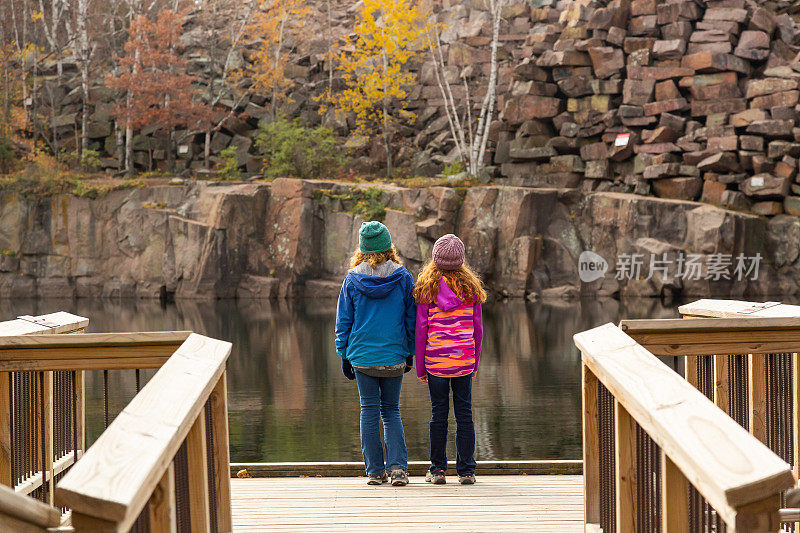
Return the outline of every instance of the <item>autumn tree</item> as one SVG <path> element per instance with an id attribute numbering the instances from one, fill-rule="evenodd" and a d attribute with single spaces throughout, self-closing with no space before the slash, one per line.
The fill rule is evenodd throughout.
<path id="1" fill-rule="evenodd" d="M 257 43 L 251 66 L 248 73 L 252 83 L 252 89 L 271 95 L 271 101 L 273 116 L 275 115 L 279 98 L 282 92 L 289 87 L 291 82 L 285 77 L 285 67 L 288 57 L 288 50 L 286 44 L 288 38 L 299 38 L 310 10 L 305 0 L 258 0 L 259 7 L 247 29 L 247 36 Z"/>
<path id="2" fill-rule="evenodd" d="M 416 78 L 407 68 L 409 61 L 417 55 L 421 37 L 426 31 L 426 19 L 423 9 L 413 0 L 363 0 L 361 16 L 354 29 L 355 37 L 347 42 L 337 60 L 343 73 L 346 89 L 336 94 L 330 94 L 329 99 L 338 110 L 354 114 L 358 130 L 363 133 L 375 126 L 380 128 L 385 146 L 387 162 L 387 174 L 392 175 L 392 137 L 398 119 L 410 119 L 414 116 L 405 109 L 406 89 Z"/>
<path id="3" fill-rule="evenodd" d="M 6 173 L 10 170 L 15 154 L 26 148 L 22 134 L 25 127 L 24 98 L 23 52 L 26 47 L 17 45 L 12 19 L 7 14 L 8 5 L 0 6 L 0 42 L 0 173 Z"/>
<path id="4" fill-rule="evenodd" d="M 183 127 L 203 131 L 209 118 L 209 108 L 200 102 L 198 89 L 191 87 L 196 78 L 186 72 L 187 62 L 179 53 L 179 45 L 184 15 L 170 10 L 163 10 L 155 21 L 143 16 L 137 17 L 130 26 L 128 40 L 124 47 L 125 55 L 119 58 L 119 71 L 117 75 L 108 75 L 106 85 L 110 88 L 125 92 L 130 96 L 118 103 L 114 110 L 115 118 L 131 130 L 139 130 L 146 126 L 167 133 L 168 141 L 167 153 L 171 165 L 173 158 L 173 133 L 176 128 Z M 129 173 L 133 171 L 132 157 L 127 155 L 127 169 Z"/>
<path id="5" fill-rule="evenodd" d="M 69 43 L 72 32 L 68 22 L 69 8 L 69 2 L 66 0 L 38 0 L 39 10 L 33 13 L 33 18 L 41 24 L 42 31 L 51 54 L 56 58 L 58 82 L 60 84 L 63 74 L 63 64 L 64 52 Z"/>
<path id="6" fill-rule="evenodd" d="M 24 121 L 22 112 L 20 108 L 21 86 L 21 75 L 19 57 L 13 44 L 4 40 L 2 30 L 0 30 L 0 173 L 7 173 L 10 169 L 12 159 L 18 143 L 14 140 L 17 132 L 22 126 Z"/>
<path id="7" fill-rule="evenodd" d="M 498 62 L 498 49 L 500 37 L 500 25 L 503 7 L 509 4 L 509 0 L 487 0 L 492 23 L 492 37 L 490 43 L 490 71 L 488 83 L 477 115 L 473 116 L 473 107 L 468 79 L 472 66 L 468 66 L 462 71 L 460 76 L 464 86 L 466 96 L 462 102 L 456 99 L 446 73 L 446 65 L 440 39 L 441 25 L 434 21 L 428 25 L 427 40 L 434 67 L 434 74 L 444 102 L 444 108 L 459 158 L 470 175 L 477 176 L 484 167 L 484 162 L 492 119 L 497 98 Z"/>

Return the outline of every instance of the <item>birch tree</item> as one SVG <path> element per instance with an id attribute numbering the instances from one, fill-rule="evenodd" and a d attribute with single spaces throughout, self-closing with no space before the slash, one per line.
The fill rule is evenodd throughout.
<path id="1" fill-rule="evenodd" d="M 39 0 L 39 12 L 35 14 L 35 18 L 40 21 L 44 36 L 56 60 L 59 85 L 63 76 L 63 51 L 66 45 L 64 36 L 72 33 L 66 26 L 68 15 L 68 5 L 67 0 L 50 0 L 49 7 L 45 5 L 45 0 Z"/>
<path id="2" fill-rule="evenodd" d="M 258 0 L 250 0 L 241 18 L 232 18 L 228 25 L 227 35 L 223 40 L 227 42 L 220 60 L 221 75 L 219 79 L 213 79 L 208 82 L 206 98 L 209 106 L 212 110 L 217 109 L 223 98 L 230 97 L 233 101 L 227 112 L 222 113 L 209 122 L 205 132 L 204 147 L 204 162 L 206 169 L 210 169 L 211 144 L 212 132 L 221 128 L 234 114 L 247 97 L 247 92 L 240 89 L 243 76 L 242 69 L 236 65 L 236 54 L 240 53 L 242 43 L 248 29 L 252 23 L 255 10 L 258 4 Z M 210 8 L 206 7 L 210 20 L 217 17 L 216 3 Z M 213 58 L 220 55 L 211 50 L 209 55 Z M 215 49 L 220 47 L 221 43 L 216 42 L 212 45 Z"/>
<path id="3" fill-rule="evenodd" d="M 88 29 L 89 9 L 90 0 L 77 0 L 76 20 L 77 34 L 77 51 L 76 56 L 80 66 L 82 94 L 83 96 L 81 118 L 81 156 L 84 157 L 88 150 L 88 127 L 90 96 L 90 91 L 89 70 L 91 58 L 91 53 Z"/>
<path id="4" fill-rule="evenodd" d="M 35 94 L 29 99 L 29 72 L 35 56 L 35 45 L 32 41 L 33 33 L 31 26 L 31 12 L 28 0 L 9 0 L 10 13 L 4 13 L 6 20 L 10 19 L 13 32 L 14 43 L 20 62 L 20 67 L 22 79 L 22 91 L 23 113 L 26 128 L 30 122 L 28 102 L 34 103 Z M 36 137 L 34 128 L 34 144 Z"/>
<path id="5" fill-rule="evenodd" d="M 434 71 L 437 83 L 444 101 L 444 107 L 453 140 L 460 159 L 470 175 L 477 176 L 483 170 L 491 123 L 497 99 L 498 61 L 498 51 L 503 7 L 509 4 L 511 0 L 488 0 L 490 14 L 492 22 L 492 37 L 490 43 L 490 73 L 486 91 L 475 124 L 472 111 L 472 101 L 470 93 L 470 85 L 467 80 L 466 70 L 473 68 L 469 65 L 461 74 L 466 96 L 462 112 L 461 107 L 453 94 L 452 87 L 445 73 L 446 64 L 442 51 L 440 36 L 441 26 L 436 23 L 430 24 L 427 36 L 429 51 L 434 64 Z"/>

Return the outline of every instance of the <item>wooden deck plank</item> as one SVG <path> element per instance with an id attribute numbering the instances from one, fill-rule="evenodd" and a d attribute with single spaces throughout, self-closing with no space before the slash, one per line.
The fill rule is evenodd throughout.
<path id="1" fill-rule="evenodd" d="M 458 486 L 456 476 L 448 477 L 448 485 L 434 486 L 426 483 L 422 477 L 412 477 L 408 487 L 366 486 L 366 478 L 268 478 L 232 479 L 232 508 L 234 532 L 267 532 L 310 531 L 316 532 L 374 531 L 379 527 L 395 524 L 405 531 L 483 531 L 574 532 L 583 531 L 583 501 L 581 476 L 567 475 L 543 476 L 479 476 L 475 486 Z"/>

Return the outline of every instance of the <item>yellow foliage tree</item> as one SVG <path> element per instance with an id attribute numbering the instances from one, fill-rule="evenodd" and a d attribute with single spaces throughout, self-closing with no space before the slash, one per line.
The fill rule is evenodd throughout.
<path id="1" fill-rule="evenodd" d="M 392 175 L 392 158 L 391 141 L 396 118 L 414 118 L 405 108 L 406 89 L 415 79 L 415 75 L 407 70 L 406 65 L 418 53 L 422 35 L 427 32 L 427 17 L 418 0 L 364 0 L 361 17 L 354 29 L 355 38 L 348 41 L 337 58 L 347 88 L 336 94 L 328 94 L 327 99 L 341 112 L 354 113 L 359 134 L 363 134 L 376 124 L 381 128 L 387 154 L 387 174 Z M 398 107 L 397 117 L 392 116 L 392 107 Z"/>
<path id="2" fill-rule="evenodd" d="M 258 9 L 247 29 L 247 36 L 258 42 L 250 69 L 249 76 L 252 82 L 252 90 L 272 94 L 272 106 L 274 114 L 279 96 L 292 83 L 285 76 L 285 66 L 287 59 L 285 44 L 287 37 L 299 37 L 310 9 L 304 0 L 258 0 Z"/>

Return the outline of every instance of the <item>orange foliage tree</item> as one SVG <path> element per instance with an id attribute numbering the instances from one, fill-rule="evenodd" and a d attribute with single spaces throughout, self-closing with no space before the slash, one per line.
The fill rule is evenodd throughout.
<path id="1" fill-rule="evenodd" d="M 197 77 L 186 73 L 188 62 L 179 55 L 179 43 L 182 32 L 183 14 L 164 9 L 154 22 L 143 15 L 133 20 L 130 27 L 128 40 L 124 47 L 125 54 L 119 58 L 118 74 L 107 76 L 106 84 L 109 88 L 126 92 L 128 97 L 117 104 L 113 114 L 118 121 L 134 131 L 150 126 L 156 131 L 168 131 L 168 155 L 171 166 L 174 157 L 173 142 L 173 131 L 180 127 L 202 131 L 210 119 L 211 109 L 200 101 L 199 90 L 191 86 Z M 130 161 L 127 170 L 133 170 Z"/>
<path id="2" fill-rule="evenodd" d="M 288 36 L 296 39 L 302 37 L 301 30 L 310 11 L 304 0 L 258 0 L 259 7 L 248 27 L 247 36 L 258 44 L 248 73 L 251 80 L 253 90 L 271 94 L 273 115 L 276 109 L 280 94 L 290 86 L 290 82 L 285 76 L 285 67 L 288 52 L 285 46 Z"/>

